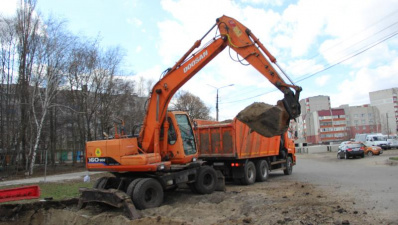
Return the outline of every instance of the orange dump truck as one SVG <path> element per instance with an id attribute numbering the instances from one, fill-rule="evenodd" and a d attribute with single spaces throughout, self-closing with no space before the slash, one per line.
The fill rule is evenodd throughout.
<path id="1" fill-rule="evenodd" d="M 229 123 L 220 123 L 212 121 L 196 120 L 195 134 L 199 150 L 199 158 L 205 161 L 216 169 L 222 172 L 226 179 L 234 180 L 237 183 L 249 185 L 256 181 L 261 182 L 267 179 L 270 171 L 277 170 L 283 170 L 285 175 L 290 175 L 296 162 L 294 142 L 290 138 L 287 131 L 283 135 L 268 138 L 251 131 L 248 126 L 236 119 L 231 122 Z"/>

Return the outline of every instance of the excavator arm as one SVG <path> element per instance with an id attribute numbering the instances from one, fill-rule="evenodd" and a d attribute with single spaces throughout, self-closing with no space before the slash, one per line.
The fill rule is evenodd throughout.
<path id="1" fill-rule="evenodd" d="M 300 114 L 299 95 L 301 87 L 291 84 L 287 84 L 273 67 L 270 62 L 277 64 L 275 59 L 249 29 L 234 19 L 226 16 L 218 18 L 215 25 L 199 40 L 198 40 L 174 66 L 166 71 L 164 77 L 155 84 L 152 90 L 145 119 L 140 133 L 139 140 L 142 149 L 147 152 L 152 152 L 159 153 L 159 140 L 161 127 L 166 118 L 168 105 L 172 97 L 179 89 L 182 86 L 215 57 L 228 46 L 239 54 L 242 58 L 248 62 L 254 67 L 284 94 L 283 104 L 282 108 L 287 112 L 288 117 L 285 117 L 284 125 L 288 124 L 289 120 L 295 118 Z M 201 46 L 201 42 L 216 25 L 221 35 L 213 39 L 211 43 L 201 48 L 194 53 L 192 52 Z M 295 94 L 292 90 L 295 90 Z"/>

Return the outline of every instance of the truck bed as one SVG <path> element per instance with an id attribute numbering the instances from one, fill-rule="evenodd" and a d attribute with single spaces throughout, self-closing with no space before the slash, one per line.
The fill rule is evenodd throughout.
<path id="1" fill-rule="evenodd" d="M 279 154 L 280 141 L 281 137 L 277 136 L 269 138 L 262 136 L 255 132 L 252 132 L 248 126 L 236 119 L 229 123 L 222 123 L 199 125 L 195 130 L 199 151 L 199 157 L 205 159 L 215 159 L 222 158 L 241 159 L 254 158 L 270 156 L 275 156 Z"/>

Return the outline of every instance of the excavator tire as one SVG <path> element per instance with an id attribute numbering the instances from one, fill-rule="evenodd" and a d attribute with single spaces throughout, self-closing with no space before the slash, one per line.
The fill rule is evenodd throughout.
<path id="1" fill-rule="evenodd" d="M 211 167 L 208 166 L 204 166 L 199 169 L 197 176 L 196 182 L 194 184 L 195 190 L 196 188 L 197 193 L 202 194 L 209 194 L 215 191 L 217 187 L 217 174 L 215 170 Z"/>
<path id="2" fill-rule="evenodd" d="M 133 196 L 132 198 L 134 190 L 138 183 L 138 182 L 142 180 L 142 178 L 137 178 L 132 181 L 130 183 L 127 188 L 126 193 L 129 197 L 130 195 L 130 197 L 133 201 Z"/>
<path id="3" fill-rule="evenodd" d="M 133 192 L 133 202 L 135 206 L 139 209 L 144 209 L 157 207 L 161 205 L 163 201 L 164 194 L 163 189 L 161 185 L 156 179 L 150 178 L 144 178 L 138 182 Z"/>
<path id="4" fill-rule="evenodd" d="M 107 181 L 109 177 L 102 177 L 100 178 L 94 183 L 93 188 L 100 189 L 105 189 L 107 182 Z"/>
<path id="5" fill-rule="evenodd" d="M 251 130 L 256 132 L 263 136 L 267 137 L 271 137 L 283 134 L 288 129 L 289 115 L 285 109 L 282 102 L 279 100 L 276 106 L 271 105 L 261 102 L 256 102 L 248 106 L 244 109 L 238 113 L 237 118 L 241 122 L 246 124 Z"/>

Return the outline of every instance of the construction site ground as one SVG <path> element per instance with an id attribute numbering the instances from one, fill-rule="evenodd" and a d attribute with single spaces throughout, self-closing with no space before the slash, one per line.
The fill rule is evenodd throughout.
<path id="1" fill-rule="evenodd" d="M 335 152 L 318 154 L 298 155 L 298 165 L 294 166 L 293 174 L 289 176 L 283 175 L 282 171 L 271 173 L 268 181 L 248 186 L 236 185 L 232 183 L 227 183 L 225 192 L 218 192 L 208 195 L 199 195 L 191 193 L 189 189 L 184 187 L 165 194 L 164 202 L 161 207 L 138 211 L 142 218 L 132 221 L 125 217 L 122 209 L 117 209 L 106 205 L 90 203 L 86 208 L 78 210 L 77 205 L 77 199 L 61 201 L 39 201 L 27 204 L 13 204 L 1 205 L 0 224 L 77 224 L 110 224 L 114 225 L 125 224 L 268 224 L 398 224 L 398 216 L 395 211 L 398 203 L 398 167 L 389 161 L 389 156 L 398 156 L 398 150 L 390 150 L 379 156 L 366 157 L 361 159 L 338 160 Z"/>

